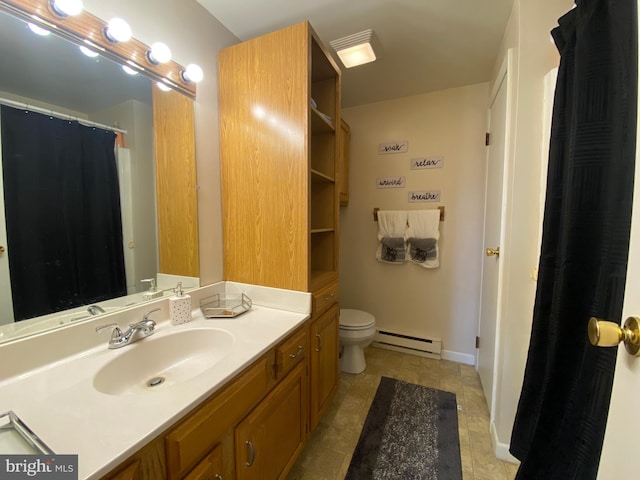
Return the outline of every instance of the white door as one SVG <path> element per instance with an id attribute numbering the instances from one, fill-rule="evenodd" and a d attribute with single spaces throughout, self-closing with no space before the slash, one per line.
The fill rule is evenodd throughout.
<path id="1" fill-rule="evenodd" d="M 500 254 L 486 255 L 486 249 L 497 249 L 500 245 L 502 234 L 503 196 L 503 179 L 507 154 L 507 135 L 509 67 L 510 52 L 508 53 L 498 76 L 490 99 L 488 129 L 490 136 L 486 175 L 484 234 L 484 244 L 477 247 L 482 249 L 483 260 L 479 330 L 479 345 L 476 364 L 492 418 L 494 417 L 492 402 L 494 395 L 494 373 L 496 362 L 496 347 L 498 339 L 500 292 L 499 280 L 500 276 Z"/>
<path id="2" fill-rule="evenodd" d="M 10 279 L 9 264 L 7 248 L 7 238 L 5 218 L 4 199 L 4 194 L 1 180 L 0 183 L 0 247 L 4 248 L 4 252 L 0 254 L 0 313 L 0 325 L 7 323 L 12 323 L 14 320 L 11 287 Z M 0 140 L 0 180 L 2 177 L 1 146 L 1 137 Z"/>
<path id="3" fill-rule="evenodd" d="M 640 418 L 637 413 L 640 402 L 640 357 L 631 357 L 623 346 L 619 346 L 613 387 L 603 447 L 597 479 L 604 480 L 631 479 L 640 478 L 637 463 L 640 444 L 638 437 L 640 430 Z M 640 317 L 640 155 L 639 132 L 636 143 L 636 157 L 635 182 L 629 256 L 623 313 L 623 320 L 630 316 Z"/>

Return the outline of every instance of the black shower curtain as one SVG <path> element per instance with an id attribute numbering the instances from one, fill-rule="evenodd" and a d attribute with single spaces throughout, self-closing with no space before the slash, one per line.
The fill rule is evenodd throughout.
<path id="1" fill-rule="evenodd" d="M 119 185 L 114 151 L 115 133 L 32 112 L 2 106 L 0 114 L 1 126 L 2 161 L 8 252 L 15 321 L 125 295 L 126 291 Z"/>
<path id="2" fill-rule="evenodd" d="M 532 331 L 524 380 L 511 440 L 511 452 L 522 461 L 516 479 L 587 480 L 596 478 L 603 440 L 615 366 L 616 350 L 590 346 L 587 336 L 587 321 L 592 316 L 620 322 L 626 276 L 635 157 L 637 94 L 637 0 L 581 0 L 577 7 L 562 17 L 552 33 L 561 56 L 554 103 L 542 245 Z"/>

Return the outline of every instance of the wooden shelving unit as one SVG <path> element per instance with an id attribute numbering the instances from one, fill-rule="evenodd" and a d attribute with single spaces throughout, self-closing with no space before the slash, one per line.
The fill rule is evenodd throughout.
<path id="1" fill-rule="evenodd" d="M 340 152 L 340 71 L 308 23 L 304 22 L 225 49 L 219 54 L 220 124 L 223 209 L 224 265 L 225 279 L 274 287 L 313 292 L 338 278 L 338 156 Z"/>

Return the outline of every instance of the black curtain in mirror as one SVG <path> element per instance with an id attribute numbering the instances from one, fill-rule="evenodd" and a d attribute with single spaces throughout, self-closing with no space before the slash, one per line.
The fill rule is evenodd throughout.
<path id="1" fill-rule="evenodd" d="M 115 133 L 32 112 L 3 106 L 0 110 L 3 177 L 9 263 L 15 321 L 21 320 L 126 295 L 123 243 L 118 175 L 114 149 Z"/>

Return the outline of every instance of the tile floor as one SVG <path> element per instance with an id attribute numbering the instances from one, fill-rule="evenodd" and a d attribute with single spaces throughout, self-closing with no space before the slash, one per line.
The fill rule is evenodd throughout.
<path id="1" fill-rule="evenodd" d="M 455 393 L 459 408 L 458 414 L 463 480 L 512 480 L 517 470 L 516 466 L 496 459 L 493 453 L 489 427 L 489 413 L 477 373 L 473 367 L 448 361 L 439 361 L 369 346 L 365 351 L 367 369 L 359 375 L 341 374 L 338 392 L 328 411 L 314 432 L 286 480 L 331 480 L 344 479 L 354 450 L 381 376 L 386 376 Z"/>

